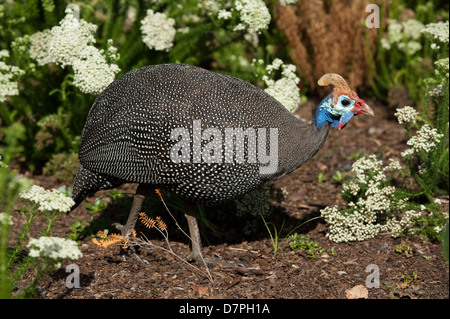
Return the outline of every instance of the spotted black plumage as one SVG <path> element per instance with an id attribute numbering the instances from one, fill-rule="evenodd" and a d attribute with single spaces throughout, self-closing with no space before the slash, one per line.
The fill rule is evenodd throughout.
<path id="1" fill-rule="evenodd" d="M 328 125 L 316 136 L 315 128 L 291 115 L 279 102 L 259 88 L 239 79 L 210 72 L 200 68 L 181 64 L 170 64 L 144 67 L 130 72 L 114 82 L 98 97 L 88 115 L 82 137 L 79 153 L 80 167 L 75 179 L 74 198 L 78 204 L 87 195 L 101 189 L 109 188 L 128 182 L 148 184 L 171 191 L 188 200 L 209 204 L 223 202 L 254 189 L 266 181 L 288 173 L 308 160 L 321 146 L 328 130 Z M 238 128 L 278 128 L 279 140 L 284 142 L 279 147 L 279 166 L 277 172 L 269 176 L 260 175 L 258 163 L 209 163 L 174 163 L 170 158 L 170 149 L 174 143 L 170 138 L 170 131 L 178 127 L 187 127 L 192 135 L 192 122 L 201 119 L 202 129 L 213 127 L 223 129 L 227 127 Z M 305 137 L 299 141 L 299 134 Z"/>

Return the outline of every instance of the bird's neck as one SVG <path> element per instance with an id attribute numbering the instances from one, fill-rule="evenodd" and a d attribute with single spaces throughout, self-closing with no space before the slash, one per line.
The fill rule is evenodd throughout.
<path id="1" fill-rule="evenodd" d="M 312 121 L 312 125 L 316 125 L 315 126 L 319 131 L 321 129 L 323 125 L 327 124 L 337 128 L 338 122 L 339 124 L 339 117 L 331 114 L 328 111 L 328 109 L 332 108 L 333 98 L 332 94 L 330 94 L 324 99 L 322 101 L 316 109 Z"/>
<path id="2" fill-rule="evenodd" d="M 293 117 L 291 125 L 287 125 L 282 128 L 286 141 L 279 147 L 280 164 L 279 169 L 279 177 L 285 175 L 308 162 L 320 149 L 323 145 L 328 135 L 331 124 L 332 123 L 324 119 L 324 118 L 317 110 L 316 113 L 311 124 Z"/>

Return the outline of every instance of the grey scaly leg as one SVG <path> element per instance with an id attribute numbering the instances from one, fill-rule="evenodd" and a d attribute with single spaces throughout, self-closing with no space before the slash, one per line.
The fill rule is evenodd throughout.
<path id="1" fill-rule="evenodd" d="M 200 234 L 196 217 L 196 211 L 197 205 L 189 202 L 185 202 L 185 216 L 187 220 L 189 228 L 190 235 L 192 246 L 191 253 L 185 258 L 189 261 L 194 260 L 203 265 L 202 247 Z"/>
<path id="2" fill-rule="evenodd" d="M 212 265 L 216 264 L 221 265 L 225 267 L 232 267 L 245 266 L 241 263 L 232 261 L 230 262 L 219 259 L 213 258 L 204 258 L 202 252 L 202 246 L 200 234 L 196 217 L 196 211 L 197 205 L 189 202 L 185 202 L 185 216 L 187 220 L 189 228 L 190 236 L 192 244 L 191 252 L 186 258 L 187 261 L 192 261 L 194 260 L 198 263 L 208 268 L 208 265 Z"/>
<path id="3" fill-rule="evenodd" d="M 121 231 L 121 233 L 124 238 L 128 238 L 131 234 L 135 226 L 140 213 L 142 208 L 142 205 L 145 199 L 151 192 L 153 188 L 149 186 L 140 184 L 138 187 L 134 196 L 132 207 L 127 221 L 125 225 L 122 225 L 118 223 L 113 224 L 117 229 Z M 147 265 L 150 263 L 141 259 L 137 254 L 134 249 L 135 248 L 130 247 L 133 256 L 139 261 Z"/>

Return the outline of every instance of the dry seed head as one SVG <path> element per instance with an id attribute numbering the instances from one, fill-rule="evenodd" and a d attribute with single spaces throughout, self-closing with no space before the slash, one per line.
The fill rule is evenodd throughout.
<path id="1" fill-rule="evenodd" d="M 143 225 L 150 229 L 154 227 L 155 227 L 156 223 L 157 222 L 153 219 L 149 217 L 143 212 L 142 212 L 138 215 L 140 216 L 139 219 Z"/>
<path id="2" fill-rule="evenodd" d="M 161 231 L 165 231 L 167 229 L 167 225 L 166 224 L 161 218 L 162 217 L 157 216 L 156 219 L 157 226 Z"/>
<path id="3" fill-rule="evenodd" d="M 101 239 L 99 240 L 96 238 L 92 238 L 92 242 L 98 246 L 105 248 L 106 248 L 112 245 L 119 244 L 127 244 L 128 242 L 122 235 L 111 233 L 113 234 L 107 235 L 103 233 L 105 232 L 101 231 L 98 231 L 97 236 Z M 121 248 L 127 248 L 127 246 L 126 245 Z"/>

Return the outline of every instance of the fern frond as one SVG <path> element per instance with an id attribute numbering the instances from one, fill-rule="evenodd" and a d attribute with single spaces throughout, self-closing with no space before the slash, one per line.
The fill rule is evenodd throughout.
<path id="1" fill-rule="evenodd" d="M 127 248 L 129 243 L 122 235 L 113 233 L 109 235 L 105 235 L 103 231 L 98 231 L 97 234 L 97 238 L 92 238 L 92 242 L 96 245 L 105 248 L 117 244 L 123 244 L 125 245 L 121 248 Z M 136 233 L 133 229 L 134 235 L 133 237 L 135 237 Z"/>
<path id="2" fill-rule="evenodd" d="M 165 231 L 167 228 L 167 224 L 160 218 L 162 217 L 157 216 L 156 218 L 156 222 L 157 226 L 161 231 Z"/>
<path id="3" fill-rule="evenodd" d="M 153 219 L 149 217 L 143 212 L 142 212 L 138 215 L 140 216 L 139 219 L 143 225 L 150 229 L 154 227 L 155 227 L 156 223 L 157 222 Z"/>

